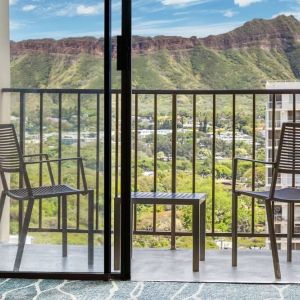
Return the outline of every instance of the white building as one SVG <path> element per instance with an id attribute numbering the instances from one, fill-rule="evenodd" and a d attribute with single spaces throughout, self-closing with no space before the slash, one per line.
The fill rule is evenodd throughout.
<path id="1" fill-rule="evenodd" d="M 275 150 L 274 157 L 276 157 L 276 152 L 280 136 L 281 126 L 283 122 L 293 121 L 293 95 L 283 95 L 279 94 L 275 96 L 275 108 L 276 106 L 275 115 Z M 273 123 L 272 119 L 273 113 L 273 96 L 270 96 L 266 109 L 266 159 L 271 162 L 273 158 L 272 147 L 272 127 Z M 287 233 L 287 204 L 280 203 L 276 203 L 275 208 L 275 229 L 276 233 Z M 300 81 L 271 81 L 266 83 L 266 89 L 300 89 Z M 276 185 L 280 188 L 281 187 L 292 186 L 292 179 L 291 175 L 281 173 Z M 295 233 L 300 233 L 300 204 L 295 205 Z M 270 188 L 272 173 L 271 165 L 266 168 L 266 184 L 268 188 Z M 300 121 L 300 95 L 296 95 L 296 121 Z M 287 246 L 286 239 L 278 239 L 277 238 L 278 249 L 286 250 Z M 300 250 L 300 239 L 293 239 L 293 249 Z M 296 186 L 300 186 L 300 177 L 296 175 Z M 267 243 L 269 243 L 268 239 Z"/>

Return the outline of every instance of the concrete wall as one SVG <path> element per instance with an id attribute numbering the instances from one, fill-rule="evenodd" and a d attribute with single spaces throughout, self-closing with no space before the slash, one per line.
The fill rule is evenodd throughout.
<path id="1" fill-rule="evenodd" d="M 0 0 L 0 90 L 5 87 L 10 87 L 10 48 L 9 25 L 9 0 Z M 7 199 L 5 206 L 4 211 L 0 225 L 0 242 L 7 242 L 9 239 L 9 213 L 10 209 L 9 204 L 9 199 Z M 10 123 L 10 96 L 7 94 L 0 93 L 0 123 Z M 0 182 L 0 191 L 2 188 Z"/>

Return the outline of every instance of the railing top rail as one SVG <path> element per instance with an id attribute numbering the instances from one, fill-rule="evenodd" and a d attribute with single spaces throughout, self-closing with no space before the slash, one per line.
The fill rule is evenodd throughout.
<path id="1" fill-rule="evenodd" d="M 4 88 L 0 91 L 2 91 L 2 93 L 38 93 L 38 94 L 42 93 L 46 93 L 61 94 L 59 93 L 68 94 L 99 94 L 104 93 L 104 89 L 74 89 L 54 88 Z"/>
<path id="2" fill-rule="evenodd" d="M 218 89 L 188 90 L 180 90 L 182 89 L 174 90 L 144 89 L 136 89 L 132 90 L 132 94 L 152 94 L 161 94 L 192 95 L 242 95 L 252 95 L 254 94 L 259 95 L 282 94 L 300 94 L 300 89 L 230 89 L 226 90 Z M 11 93 L 53 93 L 57 94 L 61 93 L 68 94 L 100 94 L 104 93 L 104 89 L 76 89 L 54 88 L 56 89 L 48 88 L 3 88 L 0 92 L 6 93 L 10 92 Z M 113 89 L 112 92 L 115 93 L 119 93 L 122 91 L 119 89 Z"/>

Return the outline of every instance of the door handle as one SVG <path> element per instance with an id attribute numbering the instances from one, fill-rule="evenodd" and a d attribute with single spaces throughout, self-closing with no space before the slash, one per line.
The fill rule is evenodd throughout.
<path id="1" fill-rule="evenodd" d="M 128 69 L 127 56 L 127 49 L 125 41 L 123 37 L 124 36 L 117 36 L 117 70 L 120 71 L 124 71 Z"/>

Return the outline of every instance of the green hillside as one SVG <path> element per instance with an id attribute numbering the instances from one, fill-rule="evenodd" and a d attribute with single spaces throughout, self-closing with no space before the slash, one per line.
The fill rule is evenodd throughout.
<path id="1" fill-rule="evenodd" d="M 191 50 L 180 50 L 175 52 L 164 50 L 146 55 L 133 55 L 133 87 L 139 89 L 199 89 L 203 88 L 220 89 L 251 88 L 263 88 L 266 80 L 293 79 L 300 75 L 300 61 L 299 54 L 300 48 L 298 47 L 289 52 L 275 49 L 267 50 L 256 47 L 245 49 L 231 49 L 223 51 L 212 50 L 200 45 Z M 62 55 L 48 55 L 41 53 L 34 53 L 12 58 L 12 86 L 17 87 L 76 88 L 103 88 L 103 59 L 92 55 L 82 54 L 76 56 Z M 114 60 L 113 67 L 113 88 L 120 88 L 120 74 L 116 70 Z"/>

